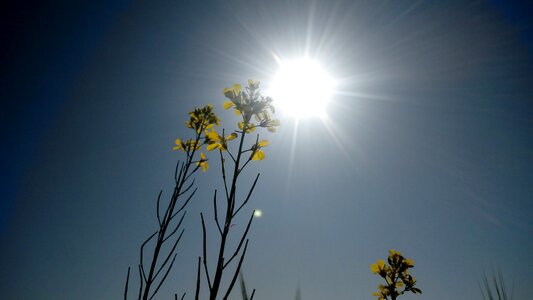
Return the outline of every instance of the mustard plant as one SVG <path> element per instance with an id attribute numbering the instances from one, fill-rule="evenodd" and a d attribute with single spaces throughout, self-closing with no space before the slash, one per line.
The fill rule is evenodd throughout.
<path id="1" fill-rule="evenodd" d="M 218 240 L 215 247 L 218 253 L 214 260 L 214 271 L 209 269 L 207 253 L 207 235 L 206 222 L 202 212 L 201 219 L 203 239 L 202 248 L 203 252 L 198 261 L 197 280 L 195 299 L 199 299 L 201 264 L 202 262 L 209 293 L 209 300 L 216 300 L 219 295 L 226 300 L 232 290 L 239 274 L 247 249 L 249 241 L 247 237 L 254 215 L 255 211 L 252 212 L 243 232 L 237 233 L 233 226 L 233 220 L 242 210 L 250 199 L 260 174 L 257 174 L 245 197 L 237 197 L 237 187 L 244 169 L 252 161 L 259 161 L 265 158 L 264 148 L 269 144 L 268 140 L 260 140 L 258 134 L 250 141 L 246 138 L 258 129 L 265 129 L 271 132 L 275 132 L 280 123 L 271 116 L 275 111 L 271 98 L 262 95 L 259 86 L 259 81 L 248 80 L 248 85 L 243 89 L 241 85 L 236 84 L 223 90 L 223 94 L 228 100 L 222 104 L 224 109 L 232 109 L 238 118 L 237 127 L 226 132 L 223 128 L 221 132 L 212 127 L 206 130 L 204 142 L 208 151 L 218 151 L 224 189 L 223 213 L 220 220 L 217 193 L 215 189 L 213 200 L 214 212 L 214 221 L 218 235 Z M 238 243 L 231 250 L 228 243 L 230 235 L 237 235 Z M 225 288 L 221 287 L 223 279 L 229 273 L 229 283 Z M 230 147 L 230 141 L 236 141 L 236 146 Z M 231 262 L 237 262 L 233 266 Z"/>
<path id="2" fill-rule="evenodd" d="M 185 123 L 187 128 L 193 130 L 192 137 L 186 140 L 176 139 L 173 150 L 183 152 L 185 156 L 184 160 L 177 163 L 174 176 L 175 187 L 163 213 L 160 207 L 162 192 L 161 190 L 157 198 L 156 213 L 158 224 L 157 228 L 141 245 L 138 269 L 140 284 L 139 283 L 138 299 L 149 300 L 155 296 L 166 279 L 172 268 L 176 257 L 176 249 L 184 232 L 182 228 L 182 222 L 186 214 L 185 208 L 194 195 L 197 189 L 193 188 L 195 181 L 192 177 L 200 168 L 204 173 L 208 167 L 207 160 L 204 153 L 199 152 L 205 143 L 207 131 L 220 124 L 220 120 L 215 114 L 211 105 L 200 108 L 196 108 L 189 113 L 189 120 Z M 128 298 L 128 291 L 130 268 L 128 270 L 124 294 L 124 299 Z M 152 254 L 145 257 L 146 252 Z M 164 247 L 167 243 L 171 247 Z M 150 250 L 146 249 L 151 246 Z"/>
<path id="3" fill-rule="evenodd" d="M 389 250 L 389 255 L 387 259 L 387 263 L 383 260 L 379 260 L 370 266 L 371 270 L 374 274 L 377 274 L 385 280 L 385 284 L 380 284 L 378 287 L 378 291 L 373 293 L 374 296 L 378 297 L 378 300 L 396 300 L 398 296 L 402 295 L 407 292 L 411 292 L 415 294 L 419 294 L 422 293 L 420 289 L 415 287 L 416 280 L 413 276 L 409 274 L 409 269 L 413 268 L 414 264 L 413 260 L 404 257 L 400 252 L 393 250 Z"/>

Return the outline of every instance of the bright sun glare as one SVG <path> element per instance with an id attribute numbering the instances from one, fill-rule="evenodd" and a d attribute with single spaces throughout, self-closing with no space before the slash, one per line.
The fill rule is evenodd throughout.
<path id="1" fill-rule="evenodd" d="M 273 80 L 270 94 L 273 98 L 277 107 L 287 114 L 298 119 L 309 117 L 323 117 L 326 112 L 326 108 L 331 99 L 335 83 L 326 71 L 315 61 L 305 58 L 301 59 L 288 61 L 281 61 L 280 67 Z"/>

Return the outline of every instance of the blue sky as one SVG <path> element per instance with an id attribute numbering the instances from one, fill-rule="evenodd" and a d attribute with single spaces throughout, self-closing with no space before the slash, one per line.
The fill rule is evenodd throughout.
<path id="1" fill-rule="evenodd" d="M 415 260 L 414 273 L 424 294 L 404 299 L 481 299 L 477 283 L 483 271 L 499 267 L 514 286 L 516 299 L 527 299 L 532 247 L 532 84 L 531 9 L 518 3 L 449 1 L 445 3 L 321 1 L 300 1 L 112 2 L 27 4 L 7 3 L 2 10 L 2 110 L 3 133 L 2 161 L 1 242 L 0 299 L 115 299 L 121 296 L 126 269 L 137 264 L 139 244 L 155 225 L 154 205 L 158 190 L 170 191 L 174 164 L 180 156 L 170 150 L 175 138 L 186 134 L 183 122 L 190 108 L 212 102 L 229 127 L 235 124 L 231 113 L 222 111 L 222 88 L 254 77 L 267 85 L 277 67 L 273 54 L 291 59 L 307 53 L 317 58 L 340 83 L 329 109 L 330 131 L 320 120 L 308 119 L 297 124 L 280 111 L 281 128 L 275 135 L 263 135 L 271 141 L 265 161 L 252 165 L 243 184 L 249 183 L 258 170 L 262 175 L 250 208 L 260 208 L 264 215 L 253 224 L 250 247 L 244 267 L 248 287 L 257 289 L 256 299 L 291 299 L 299 286 L 304 299 L 369 299 L 380 280 L 370 272 L 369 264 L 385 256 L 390 248 L 399 250 Z M 190 205 L 176 268 L 161 294 L 163 300 L 178 292 L 193 294 L 195 259 L 201 252 L 200 210 L 211 214 L 211 192 L 221 184 L 215 164 L 207 174 L 197 175 L 201 192 Z"/>

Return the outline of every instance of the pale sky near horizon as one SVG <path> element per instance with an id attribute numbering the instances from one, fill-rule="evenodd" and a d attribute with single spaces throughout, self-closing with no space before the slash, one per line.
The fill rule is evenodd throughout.
<path id="1" fill-rule="evenodd" d="M 212 103 L 228 128 L 235 125 L 237 118 L 222 109 L 222 88 L 251 78 L 261 80 L 266 88 L 277 68 L 275 57 L 296 58 L 307 54 L 316 58 L 338 81 L 326 124 L 317 118 L 296 122 L 279 111 L 281 126 L 276 134 L 260 133 L 272 143 L 265 149 L 266 160 L 252 164 L 242 184 L 246 187 L 258 171 L 262 174 L 249 208 L 261 209 L 263 214 L 252 226 L 250 246 L 243 268 L 248 289 L 257 288 L 255 299 L 292 299 L 299 286 L 303 300 L 344 299 L 371 299 L 380 281 L 368 268 L 376 260 L 385 258 L 389 249 L 397 249 L 416 262 L 413 272 L 423 295 L 406 295 L 402 299 L 482 299 L 478 285 L 482 273 L 501 268 L 509 286 L 514 285 L 515 299 L 527 299 L 532 271 L 533 117 L 533 58 L 531 5 L 498 1 L 313 1 L 112 1 L 73 1 L 25 4 L 10 2 L 1 10 L 2 119 L 4 132 L 2 152 L 3 195 L 0 204 L 0 299 L 116 299 L 121 297 L 127 268 L 138 263 L 139 245 L 155 226 L 155 199 L 160 189 L 168 196 L 172 187 L 173 168 L 180 155 L 171 151 L 175 138 L 188 134 L 183 124 L 190 108 Z M 208 173 L 196 175 L 200 192 L 189 205 L 184 225 L 186 229 L 174 270 L 157 298 L 172 299 L 174 292 L 194 294 L 196 259 L 201 253 L 200 211 L 212 214 L 211 192 L 222 185 L 218 167 L 213 163 Z M 207 230 L 214 235 L 213 223 Z"/>

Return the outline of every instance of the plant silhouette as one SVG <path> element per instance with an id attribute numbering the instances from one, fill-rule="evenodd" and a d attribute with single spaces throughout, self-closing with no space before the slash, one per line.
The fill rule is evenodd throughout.
<path id="1" fill-rule="evenodd" d="M 243 90 L 239 83 L 223 90 L 223 94 L 229 100 L 223 103 L 223 109 L 232 109 L 239 118 L 236 129 L 231 130 L 231 134 L 226 135 L 224 128 L 220 134 L 213 128 L 206 130 L 205 144 L 208 151 L 218 150 L 222 173 L 222 181 L 224 188 L 224 202 L 222 219 L 219 218 L 219 208 L 216 189 L 213 198 L 214 220 L 218 234 L 217 253 L 214 272 L 209 270 L 207 251 L 207 235 L 206 222 L 202 212 L 201 219 L 203 238 L 203 252 L 199 260 L 197 279 L 197 286 L 195 299 L 199 299 L 200 285 L 200 262 L 202 262 L 204 274 L 207 282 L 210 300 L 215 300 L 220 294 L 224 300 L 229 297 L 239 274 L 247 249 L 249 241 L 247 237 L 254 215 L 255 211 L 252 212 L 243 232 L 239 233 L 232 227 L 234 218 L 238 215 L 249 201 L 259 178 L 259 173 L 255 177 L 253 183 L 243 199 L 238 199 L 236 191 L 243 171 L 251 161 L 259 161 L 265 158 L 264 148 L 269 144 L 268 140 L 260 140 L 258 133 L 252 143 L 246 143 L 246 136 L 261 128 L 265 128 L 270 132 L 275 132 L 280 123 L 270 116 L 275 112 L 271 97 L 265 97 L 261 94 L 258 81 L 249 80 L 247 85 Z M 230 251 L 228 243 L 231 234 L 239 234 L 238 243 Z M 230 282 L 225 288 L 221 289 L 224 275 L 229 273 Z M 237 141 L 236 150 L 230 149 L 228 141 Z M 231 264 L 237 258 L 236 264 L 230 272 Z"/>
<path id="2" fill-rule="evenodd" d="M 201 108 L 197 108 L 189 113 L 190 119 L 186 123 L 187 127 L 193 130 L 193 137 L 187 140 L 176 139 L 174 149 L 185 152 L 185 159 L 177 163 L 174 176 L 175 186 L 172 194 L 162 215 L 161 204 L 162 191 L 157 195 L 156 212 L 158 227 L 140 246 L 140 257 L 138 267 L 139 278 L 140 282 L 138 294 L 138 299 L 149 300 L 155 296 L 166 279 L 172 268 L 176 257 L 176 248 L 180 241 L 183 234 L 182 222 L 186 214 L 185 208 L 195 194 L 197 189 L 193 189 L 195 181 L 192 177 L 200 168 L 205 172 L 207 168 L 207 162 L 204 154 L 198 152 L 203 142 L 206 138 L 206 131 L 219 124 L 220 120 L 214 113 L 211 104 Z M 128 297 L 130 271 L 128 267 L 126 283 L 124 294 L 124 300 Z M 147 245 L 153 245 L 150 252 L 149 259 L 144 258 Z M 166 244 L 170 244 L 170 250 L 164 251 Z"/>
<path id="3" fill-rule="evenodd" d="M 186 213 L 185 208 L 196 192 L 194 174 L 199 170 L 206 172 L 209 167 L 209 160 L 202 150 L 204 147 L 209 152 L 217 150 L 222 172 L 222 179 L 224 187 L 225 208 L 221 223 L 218 213 L 217 189 L 213 198 L 214 212 L 214 221 L 220 237 L 216 256 L 213 260 L 216 264 L 214 273 L 209 271 L 208 262 L 212 259 L 207 256 L 207 230 L 203 212 L 201 216 L 203 253 L 198 260 L 197 277 L 195 299 L 199 299 L 201 287 L 201 268 L 202 264 L 209 291 L 209 299 L 214 300 L 220 295 L 227 299 L 234 286 L 245 256 L 248 244 L 247 237 L 255 212 L 253 211 L 244 231 L 240 235 L 238 243 L 230 252 L 228 242 L 229 237 L 235 231 L 232 227 L 232 221 L 243 209 L 250 199 L 259 178 L 257 174 L 244 199 L 238 199 L 236 191 L 240 176 L 247 165 L 252 161 L 259 161 L 265 158 L 264 148 L 269 144 L 268 140 L 259 140 L 259 133 L 251 144 L 246 137 L 259 128 L 264 128 L 270 132 L 275 132 L 280 123 L 270 117 L 275 111 L 270 97 L 265 97 L 261 94 L 258 81 L 249 80 L 244 90 L 238 83 L 222 91 L 227 100 L 223 105 L 224 110 L 233 108 L 235 113 L 240 119 L 230 134 L 226 135 L 224 129 L 219 133 L 215 127 L 219 126 L 221 121 L 214 112 L 213 105 L 207 105 L 189 112 L 189 118 L 185 123 L 186 127 L 192 130 L 192 138 L 186 139 L 176 138 L 173 150 L 183 153 L 185 158 L 177 163 L 174 177 L 175 185 L 172 195 L 162 211 L 161 206 L 162 190 L 158 195 L 156 205 L 157 229 L 140 245 L 140 257 L 138 266 L 139 282 L 138 299 L 147 300 L 154 298 L 165 281 L 173 266 L 177 255 L 176 250 L 183 234 L 182 223 Z M 124 299 L 128 298 L 130 267 L 128 269 L 124 293 Z M 224 276 L 229 272 L 231 280 L 228 286 L 221 288 Z M 238 141 L 237 150 L 232 151 L 229 142 L 234 140 Z M 230 264 L 237 261 L 236 266 Z M 178 299 L 177 293 L 174 298 Z"/>

